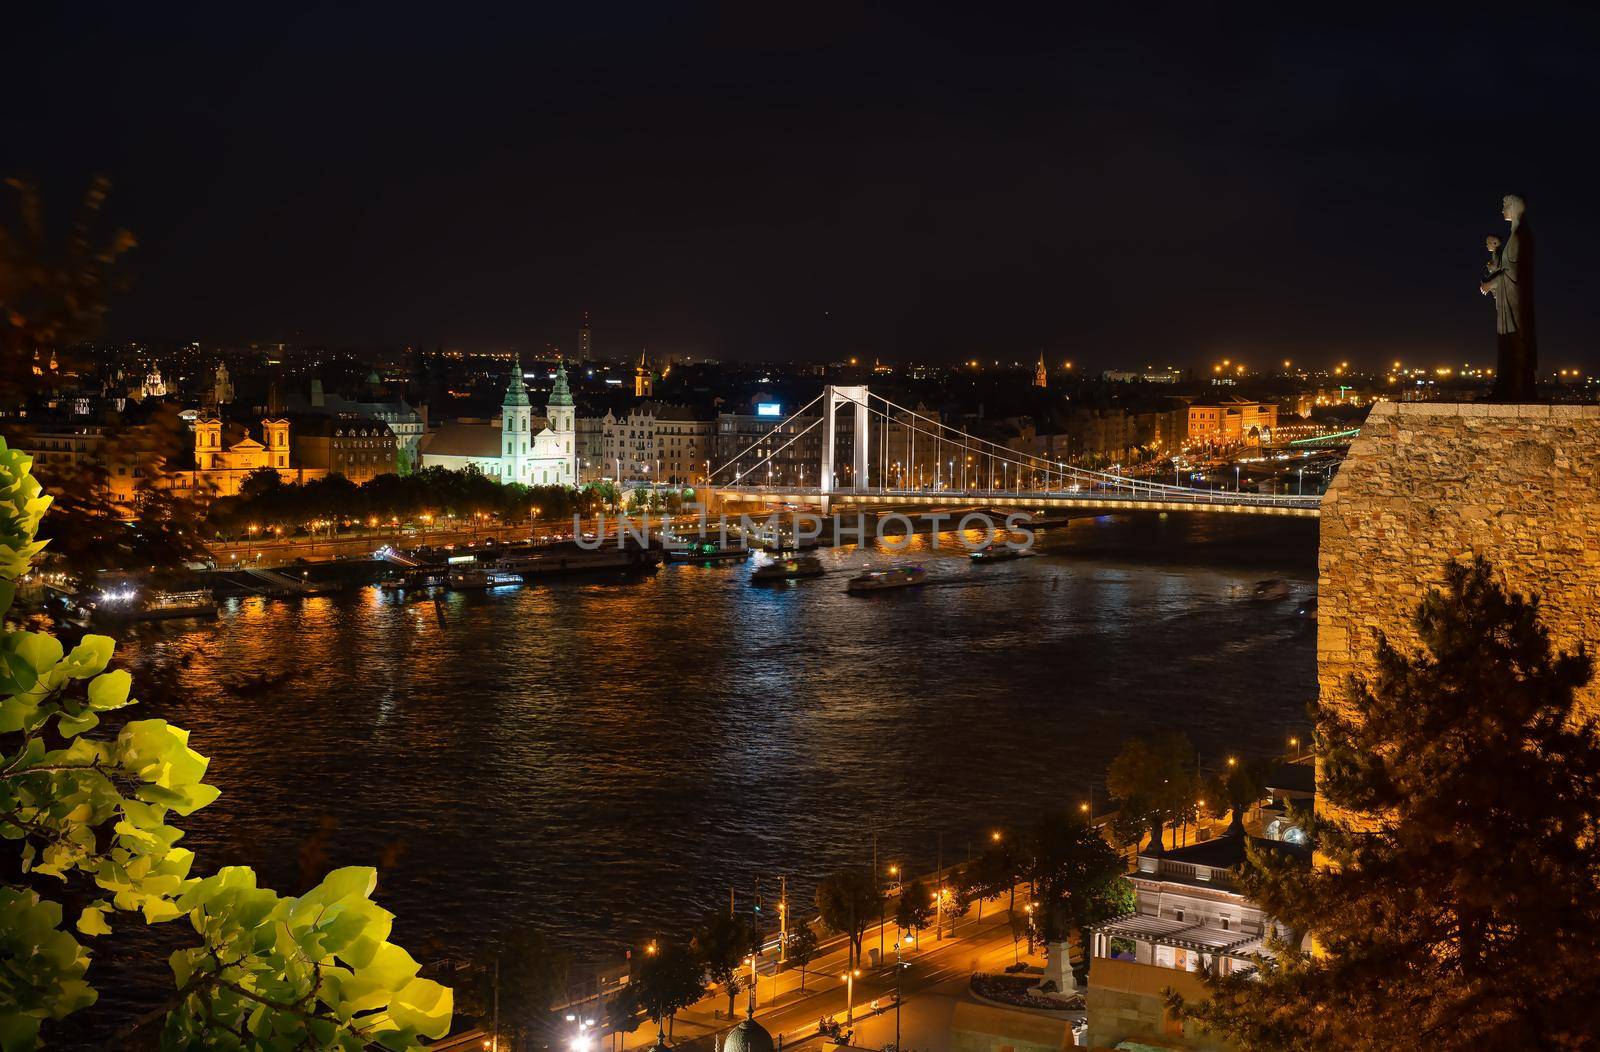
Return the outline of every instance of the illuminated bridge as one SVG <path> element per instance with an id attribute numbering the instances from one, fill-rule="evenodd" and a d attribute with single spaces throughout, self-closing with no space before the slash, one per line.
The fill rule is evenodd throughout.
<path id="1" fill-rule="evenodd" d="M 1183 486 L 1076 467 L 977 438 L 869 392 L 867 386 L 828 386 L 811 402 L 775 422 L 772 428 L 710 473 L 710 488 L 720 499 L 815 506 L 827 512 L 834 503 L 890 507 L 974 505 L 1050 510 L 1119 511 L 1177 511 L 1308 517 L 1318 516 L 1320 496 L 1264 494 Z"/>

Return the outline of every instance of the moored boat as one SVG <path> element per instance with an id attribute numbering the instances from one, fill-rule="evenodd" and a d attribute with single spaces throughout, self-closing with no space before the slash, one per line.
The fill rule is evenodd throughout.
<path id="1" fill-rule="evenodd" d="M 741 546 L 731 545 L 724 547 L 714 541 L 704 540 L 694 540 L 682 546 L 665 549 L 665 556 L 668 561 L 678 563 L 744 560 L 750 555 L 749 549 Z"/>
<path id="2" fill-rule="evenodd" d="M 479 590 L 523 584 L 522 578 L 516 574 L 493 568 L 471 567 L 457 567 L 450 570 L 448 578 L 449 589 L 460 591 Z"/>
<path id="3" fill-rule="evenodd" d="M 506 554 L 496 562 L 496 569 L 517 575 L 524 581 L 548 575 L 595 572 L 655 572 L 661 560 L 661 553 L 634 545 L 628 545 L 619 549 L 613 541 L 587 550 L 575 543 L 560 543 L 520 549 Z"/>
<path id="4" fill-rule="evenodd" d="M 861 593 L 917 586 L 925 583 L 927 574 L 920 565 L 868 571 L 850 579 L 846 591 L 852 593 Z"/>
<path id="5" fill-rule="evenodd" d="M 96 622 L 119 622 L 188 619 L 215 619 L 218 615 L 218 607 L 213 593 L 208 589 L 184 591 L 151 591 L 139 596 L 130 589 L 111 593 L 104 593 L 94 602 L 89 619 Z"/>

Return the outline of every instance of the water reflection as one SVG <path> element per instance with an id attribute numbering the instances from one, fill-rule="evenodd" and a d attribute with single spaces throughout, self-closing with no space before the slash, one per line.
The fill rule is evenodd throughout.
<path id="1" fill-rule="evenodd" d="M 813 878 L 845 860 L 865 861 L 876 825 L 882 856 L 928 865 L 940 829 L 954 846 L 971 832 L 1080 800 L 1124 737 L 1167 727 L 1188 731 L 1203 753 L 1279 748 L 1314 688 L 1314 641 L 1289 602 L 1260 607 L 1228 598 L 1229 588 L 1275 573 L 1308 590 L 1314 573 L 1314 523 L 1173 516 L 1165 520 L 1089 520 L 1041 538 L 1041 557 L 974 567 L 952 533 L 938 552 L 921 536 L 899 558 L 929 567 L 926 587 L 865 598 L 845 595 L 846 576 L 886 556 L 851 548 L 820 552 L 830 575 L 774 589 L 749 586 L 750 564 L 669 567 L 653 578 L 621 582 L 571 581 L 415 602 L 374 590 L 297 602 L 229 601 L 217 626 L 160 632 L 127 648 L 136 665 L 175 664 L 186 695 L 162 715 L 189 727 L 225 795 L 185 824 L 204 865 L 245 860 L 279 888 L 297 885 L 296 850 L 325 814 L 336 817 L 326 865 L 370 863 L 401 848 L 382 876 L 381 900 L 401 916 L 397 937 L 410 946 L 436 937 L 469 949 L 500 929 L 534 922 L 581 942 L 580 954 L 656 928 L 672 931 L 737 888 L 785 874 L 802 902 Z"/>

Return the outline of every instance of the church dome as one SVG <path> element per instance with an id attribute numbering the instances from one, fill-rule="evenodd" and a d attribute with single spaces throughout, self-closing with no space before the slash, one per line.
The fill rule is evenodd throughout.
<path id="1" fill-rule="evenodd" d="M 722 1043 L 722 1052 L 775 1052 L 775 1043 L 769 1032 L 752 1018 L 747 1017 L 730 1030 Z"/>

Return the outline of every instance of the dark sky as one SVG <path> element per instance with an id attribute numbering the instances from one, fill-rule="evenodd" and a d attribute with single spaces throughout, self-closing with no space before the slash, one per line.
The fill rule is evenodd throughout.
<path id="1" fill-rule="evenodd" d="M 1193 4 L 1118 26 L 1087 21 L 1120 5 L 1055 4 L 1032 15 L 1006 5 L 876 7 L 750 4 L 338 5 L 296 14 L 289 5 L 35 4 L 7 45 L 2 169 L 35 176 L 64 213 L 94 171 L 114 177 L 113 217 L 139 235 L 134 288 L 113 310 L 110 336 L 213 343 L 292 338 L 360 345 L 442 342 L 463 347 L 573 348 L 579 312 L 592 311 L 598 350 L 697 350 L 732 358 L 1029 358 L 1040 349 L 1096 365 L 1242 360 L 1486 362 L 1493 354 L 1492 308 L 1475 289 L 1503 192 L 1526 195 L 1539 237 L 1542 365 L 1600 364 L 1600 195 L 1595 140 L 1600 124 L 1600 21 L 1574 7 L 1535 17 L 1499 9 L 1390 23 L 1345 21 L 1335 5 L 1279 5 L 1264 17 Z"/>

